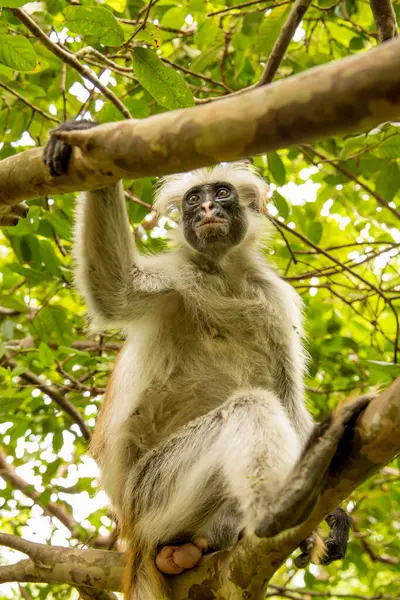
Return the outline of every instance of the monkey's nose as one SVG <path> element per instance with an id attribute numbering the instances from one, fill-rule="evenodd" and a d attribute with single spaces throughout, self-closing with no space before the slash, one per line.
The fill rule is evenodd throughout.
<path id="1" fill-rule="evenodd" d="M 212 201 L 208 200 L 207 200 L 201 205 L 205 212 L 205 216 L 212 216 L 212 211 L 214 207 L 214 203 Z"/>

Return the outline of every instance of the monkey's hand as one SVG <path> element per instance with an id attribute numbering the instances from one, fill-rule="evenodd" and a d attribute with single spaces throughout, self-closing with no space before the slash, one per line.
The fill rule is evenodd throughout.
<path id="1" fill-rule="evenodd" d="M 338 507 L 326 517 L 326 521 L 330 529 L 329 537 L 323 542 L 317 531 L 316 531 L 299 545 L 302 552 L 295 560 L 296 567 L 303 568 L 308 565 L 309 561 L 318 564 L 327 565 L 334 561 L 343 559 L 346 554 L 347 546 L 351 524 L 351 518 L 342 508 Z"/>
<path id="2" fill-rule="evenodd" d="M 84 130 L 89 129 L 98 125 L 98 123 L 87 120 L 81 120 L 77 121 L 68 121 L 58 126 L 52 130 L 50 139 L 44 149 L 43 158 L 44 162 L 49 169 L 52 176 L 62 175 L 67 172 L 70 158 L 72 153 L 72 146 L 66 143 L 57 136 L 57 132 L 63 131 Z"/>

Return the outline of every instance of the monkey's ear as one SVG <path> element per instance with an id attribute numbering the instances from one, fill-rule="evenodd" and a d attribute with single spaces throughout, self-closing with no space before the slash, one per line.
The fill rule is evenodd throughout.
<path id="1" fill-rule="evenodd" d="M 263 213 L 265 212 L 268 199 L 269 192 L 269 188 L 265 182 L 263 182 L 263 185 L 245 184 L 240 185 L 239 193 L 240 197 L 250 208 L 256 212 Z"/>

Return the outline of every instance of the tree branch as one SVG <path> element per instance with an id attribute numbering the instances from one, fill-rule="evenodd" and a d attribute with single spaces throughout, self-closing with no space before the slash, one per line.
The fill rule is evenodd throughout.
<path id="1" fill-rule="evenodd" d="M 4 480 L 9 481 L 14 489 L 20 490 L 23 494 L 41 507 L 46 515 L 57 518 L 70 532 L 72 537 L 79 537 L 78 530 L 78 525 L 71 514 L 69 514 L 63 506 L 51 501 L 44 503 L 41 500 L 41 494 L 31 485 L 18 475 L 13 466 L 6 461 L 7 456 L 3 449 L 0 446 L 0 475 Z"/>
<path id="2" fill-rule="evenodd" d="M 56 117 L 47 113 L 41 109 L 30 102 L 25 98 L 17 92 L 5 84 L 0 81 L 0 87 L 1 87 L 14 96 L 34 111 L 43 116 L 43 117 L 56 123 L 60 123 L 60 120 Z"/>
<path id="3" fill-rule="evenodd" d="M 366 398 L 339 407 L 308 446 L 285 487 L 285 494 L 273 503 L 274 511 L 265 522 L 265 532 L 273 536 L 265 539 L 244 537 L 234 548 L 204 557 L 197 567 L 169 580 L 170 597 L 175 599 L 194 598 L 202 600 L 213 597 L 224 597 L 238 600 L 245 597 L 249 600 L 262 600 L 271 577 L 284 561 L 313 530 L 328 513 L 337 506 L 363 481 L 400 453 L 400 377 L 382 394 L 370 401 Z M 60 548 L 31 543 L 16 537 L 0 533 L 0 544 L 24 552 L 32 559 L 0 568 L 0 582 L 13 581 L 41 581 L 65 583 L 119 591 L 122 574 L 122 554 L 95 550 L 79 550 Z"/>
<path id="4" fill-rule="evenodd" d="M 28 556 L 30 560 L 23 560 L 15 564 L 0 567 L 0 583 L 13 581 L 20 582 L 33 582 L 64 583 L 75 586 L 81 586 L 102 589 L 119 590 L 121 581 L 123 568 L 123 553 L 88 549 L 84 550 L 45 545 L 28 541 L 21 538 L 0 532 L 0 545 L 22 552 Z"/>
<path id="5" fill-rule="evenodd" d="M 159 114 L 140 121 L 131 120 L 107 124 L 85 131 L 63 133 L 62 138 L 79 147 L 73 154 L 68 175 L 51 178 L 42 160 L 42 148 L 36 148 L 8 158 L 0 162 L 0 204 L 14 204 L 20 199 L 101 187 L 124 177 L 131 178 L 180 172 L 222 161 L 230 161 L 346 132 L 364 131 L 384 121 L 400 119 L 399 77 L 400 65 L 400 40 L 393 40 L 365 54 L 343 59 L 258 89 L 202 106 Z"/>
<path id="6" fill-rule="evenodd" d="M 91 434 L 81 414 L 65 396 L 58 390 L 56 386 L 46 384 L 34 373 L 28 370 L 26 370 L 18 376 L 26 381 L 34 385 L 50 397 L 63 411 L 69 415 L 73 422 L 77 424 L 85 440 L 90 442 Z M 4 363 L 14 369 L 19 365 L 13 358 L 6 355 Z"/>
<path id="7" fill-rule="evenodd" d="M 391 0 L 370 0 L 370 4 L 373 14 L 379 39 L 382 42 L 398 36 L 398 29 L 396 15 Z"/>
<path id="8" fill-rule="evenodd" d="M 305 13 L 310 5 L 312 0 L 296 0 L 289 14 L 287 19 L 282 28 L 278 38 L 273 47 L 261 77 L 256 85 L 258 86 L 270 83 L 273 79 L 286 52 L 291 40 Z"/>
<path id="9" fill-rule="evenodd" d="M 384 207 L 390 211 L 400 220 L 400 211 L 396 209 L 396 207 L 390 205 L 383 197 L 341 165 L 331 160 L 326 156 L 320 152 L 309 146 L 305 146 L 300 149 L 308 158 L 312 158 L 307 153 L 310 152 L 316 156 L 324 162 L 330 165 L 339 172 L 346 176 L 349 179 L 355 182 L 369 194 L 376 199 L 379 204 Z"/>

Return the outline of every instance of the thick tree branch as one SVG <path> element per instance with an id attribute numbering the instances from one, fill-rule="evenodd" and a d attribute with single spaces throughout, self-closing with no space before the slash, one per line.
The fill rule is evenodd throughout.
<path id="1" fill-rule="evenodd" d="M 398 29 L 395 11 L 393 7 L 392 0 L 370 0 L 370 4 L 373 14 L 379 39 L 382 42 L 398 36 Z"/>
<path id="2" fill-rule="evenodd" d="M 364 399 L 340 406 L 308 447 L 285 487 L 285 495 L 276 499 L 273 512 L 264 523 L 267 533 L 274 535 L 278 526 L 280 532 L 273 537 L 262 539 L 243 538 L 233 549 L 206 556 L 196 568 L 169 580 L 171 598 L 205 600 L 212 597 L 236 599 L 263 600 L 270 579 L 284 561 L 313 530 L 327 514 L 349 495 L 359 484 L 400 453 L 400 377 L 383 393 L 371 401 Z M 41 581 L 77 584 L 89 586 L 117 591 L 120 587 L 122 571 L 122 555 L 118 553 L 90 550 L 75 550 L 45 546 L 0 533 L 0 544 L 22 551 L 32 559 L 0 568 L 0 582 L 13 581 Z"/>
<path id="3" fill-rule="evenodd" d="M 123 566 L 123 553 L 88 549 L 84 550 L 45 545 L 27 541 L 21 538 L 0 532 L 0 545 L 17 550 L 27 555 L 30 559 L 21 561 L 15 564 L 0 567 L 0 584 L 11 581 L 30 582 L 66 583 L 71 585 L 116 590 L 120 588 Z"/>
<path id="4" fill-rule="evenodd" d="M 124 177 L 133 178 L 179 172 L 220 162 L 243 158 L 272 150 L 348 132 L 364 131 L 384 121 L 400 119 L 400 40 L 394 40 L 364 54 L 341 60 L 266 86 L 207 105 L 155 115 L 142 121 L 125 121 L 103 125 L 84 132 L 68 132 L 62 136 L 80 149 L 74 152 L 68 175 L 51 178 L 42 161 L 42 148 L 36 148 L 8 158 L 0 163 L 0 204 L 14 205 L 20 199 L 100 187 Z"/>

